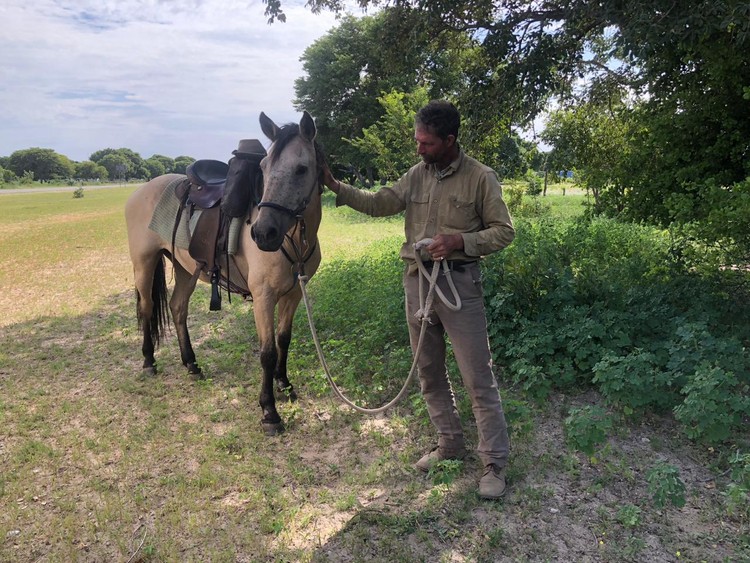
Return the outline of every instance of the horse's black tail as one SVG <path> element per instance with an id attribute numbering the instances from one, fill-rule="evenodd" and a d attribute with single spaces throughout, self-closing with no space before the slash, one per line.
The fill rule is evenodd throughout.
<path id="1" fill-rule="evenodd" d="M 165 271 L 164 257 L 162 255 L 158 262 L 154 272 L 151 296 L 153 305 L 151 317 L 149 321 L 149 330 L 151 337 L 153 343 L 158 346 L 169 325 L 168 296 L 168 292 Z M 141 295 L 136 289 L 136 307 L 139 327 L 143 329 L 142 317 L 140 305 Z"/>

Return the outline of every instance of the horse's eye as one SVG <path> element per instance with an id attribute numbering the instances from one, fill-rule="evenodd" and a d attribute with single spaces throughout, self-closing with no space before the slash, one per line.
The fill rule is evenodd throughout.
<path id="1" fill-rule="evenodd" d="M 300 165 L 296 167 L 295 173 L 297 176 L 301 176 L 307 173 L 308 169 L 308 167 L 303 165 Z"/>

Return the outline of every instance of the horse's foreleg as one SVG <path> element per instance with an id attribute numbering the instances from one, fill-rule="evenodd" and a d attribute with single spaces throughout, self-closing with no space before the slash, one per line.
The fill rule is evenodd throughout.
<path id="1" fill-rule="evenodd" d="M 202 372 L 197 364 L 187 325 L 189 300 L 195 288 L 197 280 L 177 262 L 174 260 L 175 286 L 169 303 L 178 339 L 182 362 L 188 369 L 189 375 L 200 376 Z"/>
<path id="2" fill-rule="evenodd" d="M 263 415 L 261 421 L 262 427 L 267 435 L 276 435 L 284 430 L 283 422 L 277 411 L 273 385 L 274 375 L 278 360 L 278 354 L 274 336 L 274 315 L 275 303 L 271 300 L 254 296 L 253 309 L 260 348 L 260 361 L 263 373 L 259 402 Z"/>
<path id="3" fill-rule="evenodd" d="M 278 327 L 276 336 L 277 352 L 278 352 L 274 375 L 277 390 L 283 398 L 287 398 L 292 401 L 296 400 L 297 396 L 291 383 L 288 378 L 287 364 L 288 358 L 288 353 L 292 338 L 292 327 L 295 313 L 301 298 L 301 293 L 298 286 L 293 291 L 285 295 L 279 302 L 279 310 Z"/>

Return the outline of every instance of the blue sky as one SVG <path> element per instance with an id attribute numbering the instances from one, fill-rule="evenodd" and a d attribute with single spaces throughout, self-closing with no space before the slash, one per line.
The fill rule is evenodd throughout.
<path id="1" fill-rule="evenodd" d="M 300 119 L 293 107 L 294 80 L 303 74 L 299 59 L 306 47 L 337 24 L 331 13 L 315 15 L 294 0 L 283 2 L 288 22 L 267 25 L 262 1 L 202 0 L 2 0 L 0 10 L 0 157 L 31 147 L 50 148 L 76 161 L 87 160 L 91 153 L 104 148 L 130 148 L 146 159 L 155 153 L 173 157 L 181 155 L 227 160 L 241 138 L 260 138 L 267 145 L 257 121 L 262 110 L 279 124 Z"/>

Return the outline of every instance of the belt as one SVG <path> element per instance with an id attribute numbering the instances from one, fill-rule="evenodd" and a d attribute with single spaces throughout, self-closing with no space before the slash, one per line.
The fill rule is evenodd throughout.
<path id="1" fill-rule="evenodd" d="M 451 271 L 461 272 L 468 266 L 477 262 L 476 260 L 446 260 L 448 267 Z M 434 263 L 433 261 L 424 261 L 423 264 L 428 271 L 432 270 Z"/>

